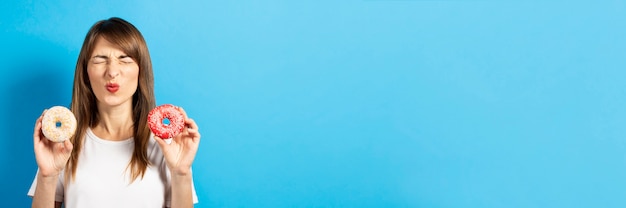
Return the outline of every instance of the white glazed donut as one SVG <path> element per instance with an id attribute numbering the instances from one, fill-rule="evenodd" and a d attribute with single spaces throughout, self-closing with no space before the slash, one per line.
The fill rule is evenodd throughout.
<path id="1" fill-rule="evenodd" d="M 74 135 L 77 126 L 77 122 L 75 117 L 73 113 L 68 109 L 62 106 L 54 106 L 46 111 L 43 117 L 42 122 L 42 131 L 45 137 L 51 141 L 56 142 L 62 142 L 68 139 Z"/>

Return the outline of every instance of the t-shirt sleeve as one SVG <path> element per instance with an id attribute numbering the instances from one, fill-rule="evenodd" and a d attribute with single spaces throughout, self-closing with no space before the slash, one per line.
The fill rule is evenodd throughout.
<path id="1" fill-rule="evenodd" d="M 193 180 L 192 178 L 192 189 L 193 203 L 196 204 L 199 202 L 196 192 L 195 187 Z"/>
<path id="2" fill-rule="evenodd" d="M 60 174 L 59 177 L 57 184 L 55 196 L 55 201 L 58 202 L 63 202 L 64 195 L 63 178 L 63 174 Z M 39 170 L 37 170 L 37 172 L 33 181 L 27 194 L 28 196 L 32 198 L 34 195 L 37 184 L 37 177 L 39 173 Z"/>

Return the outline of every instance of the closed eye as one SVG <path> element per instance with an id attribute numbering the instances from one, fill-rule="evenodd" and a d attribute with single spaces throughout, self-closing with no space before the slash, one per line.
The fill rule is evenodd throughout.
<path id="1" fill-rule="evenodd" d="M 119 60 L 121 61 L 119 62 L 126 63 L 134 63 L 134 61 L 131 57 L 126 55 L 121 55 L 123 56 L 119 56 L 118 59 Z"/>
<path id="2" fill-rule="evenodd" d="M 105 63 L 108 61 L 108 57 L 104 56 L 94 56 L 92 59 L 92 63 L 96 64 L 100 64 Z"/>

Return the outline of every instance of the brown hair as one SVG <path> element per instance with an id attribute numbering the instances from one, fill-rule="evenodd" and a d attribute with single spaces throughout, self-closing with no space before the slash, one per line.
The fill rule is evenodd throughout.
<path id="1" fill-rule="evenodd" d="M 77 119 L 77 129 L 74 135 L 70 140 L 74 147 L 65 169 L 66 182 L 70 175 L 74 179 L 84 136 L 88 128 L 93 128 L 98 124 L 99 120 L 97 101 L 91 87 L 87 72 L 87 66 L 94 49 L 97 39 L 103 38 L 121 48 L 125 53 L 136 61 L 139 67 L 138 86 L 132 98 L 132 107 L 134 150 L 129 165 L 131 181 L 143 176 L 149 163 L 147 155 L 147 147 L 150 136 L 150 131 L 147 124 L 147 117 L 150 110 L 155 107 L 153 71 L 150 57 L 146 42 L 137 28 L 130 23 L 120 18 L 113 17 L 106 20 L 102 20 L 95 23 L 88 32 L 83 43 L 76 65 L 72 98 L 70 107 Z"/>

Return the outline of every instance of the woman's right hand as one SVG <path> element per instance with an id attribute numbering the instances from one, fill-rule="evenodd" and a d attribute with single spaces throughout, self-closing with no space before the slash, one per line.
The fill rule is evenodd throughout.
<path id="1" fill-rule="evenodd" d="M 73 147 L 72 143 L 68 140 L 66 140 L 63 142 L 53 142 L 46 138 L 45 137 L 42 132 L 42 118 L 46 111 L 44 111 L 41 116 L 37 119 L 34 130 L 34 149 L 36 160 L 39 170 L 39 175 L 46 177 L 54 176 L 58 176 L 60 172 L 64 169 L 67 162 L 71 154 Z"/>

